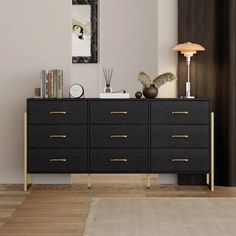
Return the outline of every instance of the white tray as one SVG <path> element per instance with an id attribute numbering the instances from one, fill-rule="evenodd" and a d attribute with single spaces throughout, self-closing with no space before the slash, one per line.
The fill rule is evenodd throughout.
<path id="1" fill-rule="evenodd" d="M 129 93 L 100 93 L 100 98 L 122 98 L 120 99 L 125 98 L 129 98 L 130 97 Z"/>

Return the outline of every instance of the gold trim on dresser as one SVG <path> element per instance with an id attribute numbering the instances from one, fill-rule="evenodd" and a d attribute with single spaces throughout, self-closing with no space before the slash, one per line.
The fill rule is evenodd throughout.
<path id="1" fill-rule="evenodd" d="M 31 174 L 28 174 L 27 171 L 27 114 L 25 111 L 24 116 L 24 190 L 25 192 L 28 191 L 28 187 L 30 187 L 32 183 L 32 178 Z"/>
<path id="2" fill-rule="evenodd" d="M 54 158 L 50 158 L 49 161 L 52 162 L 66 162 L 68 160 L 66 159 L 62 159 Z"/>
<path id="3" fill-rule="evenodd" d="M 128 138 L 128 136 L 126 135 L 110 135 L 111 138 Z"/>
<path id="4" fill-rule="evenodd" d="M 213 193 L 214 189 L 214 112 L 211 112 L 211 162 L 210 160 L 211 165 L 210 169 L 210 173 L 207 173 L 206 176 L 206 183 L 209 187 L 209 188 Z"/>
<path id="5" fill-rule="evenodd" d="M 206 175 L 206 183 L 209 187 L 210 181 L 210 174 L 208 172 Z"/>
<path id="6" fill-rule="evenodd" d="M 147 174 L 147 189 L 150 189 L 150 174 Z"/>
<path id="7" fill-rule="evenodd" d="M 88 174 L 88 189 L 91 189 L 91 174 Z"/>
<path id="8" fill-rule="evenodd" d="M 172 135 L 172 138 L 189 138 L 189 135 Z"/>
<path id="9" fill-rule="evenodd" d="M 56 115 L 61 114 L 59 115 L 64 115 L 68 112 L 64 111 L 52 111 L 51 110 L 50 115 Z"/>
<path id="10" fill-rule="evenodd" d="M 189 162 L 189 159 L 187 158 L 176 158 L 172 159 L 172 162 Z"/>
<path id="11" fill-rule="evenodd" d="M 110 113 L 113 115 L 126 115 L 129 113 L 126 111 L 114 111 Z"/>
<path id="12" fill-rule="evenodd" d="M 178 114 L 188 115 L 190 113 L 187 111 L 175 111 L 171 113 L 174 115 L 180 115 Z"/>
<path id="13" fill-rule="evenodd" d="M 214 112 L 211 112 L 211 183 L 210 187 L 211 191 L 214 191 Z"/>
<path id="14" fill-rule="evenodd" d="M 67 135 L 51 135 L 48 137 L 53 138 L 67 138 Z"/>
<path id="15" fill-rule="evenodd" d="M 110 159 L 111 162 L 126 162 L 129 160 L 125 158 L 113 158 L 115 159 Z"/>

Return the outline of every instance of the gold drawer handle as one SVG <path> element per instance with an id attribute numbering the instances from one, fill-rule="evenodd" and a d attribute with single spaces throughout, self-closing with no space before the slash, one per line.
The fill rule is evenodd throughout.
<path id="1" fill-rule="evenodd" d="M 129 160 L 125 158 L 113 158 L 109 160 L 112 162 L 126 162 Z"/>
<path id="2" fill-rule="evenodd" d="M 52 111 L 51 110 L 50 115 L 56 115 L 61 114 L 59 115 L 64 115 L 68 112 L 64 111 Z"/>
<path id="3" fill-rule="evenodd" d="M 52 162 L 66 162 L 68 160 L 66 159 L 62 159 L 54 158 L 50 158 L 49 161 Z"/>
<path id="4" fill-rule="evenodd" d="M 177 159 L 172 159 L 172 162 L 189 162 L 189 159 L 187 158 L 179 158 L 181 159 L 175 158 Z"/>
<path id="5" fill-rule="evenodd" d="M 189 138 L 189 135 L 172 135 L 172 138 L 187 138 L 185 139 Z"/>
<path id="6" fill-rule="evenodd" d="M 128 138 L 128 136 L 126 135 L 112 135 L 109 137 L 114 138 Z"/>
<path id="7" fill-rule="evenodd" d="M 126 115 L 129 113 L 126 111 L 112 111 L 111 114 L 114 115 Z"/>
<path id="8" fill-rule="evenodd" d="M 68 136 L 64 135 L 50 135 L 50 138 L 66 138 Z"/>
<path id="9" fill-rule="evenodd" d="M 171 113 L 174 115 L 179 114 L 181 114 L 186 115 L 190 113 L 187 111 L 175 111 Z"/>

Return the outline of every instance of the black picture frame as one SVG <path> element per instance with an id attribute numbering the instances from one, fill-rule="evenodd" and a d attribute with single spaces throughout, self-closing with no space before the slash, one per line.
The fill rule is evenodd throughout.
<path id="1" fill-rule="evenodd" d="M 72 0 L 72 5 L 90 5 L 91 7 L 91 12 L 90 17 L 91 15 L 91 44 L 90 42 L 91 50 L 91 56 L 73 56 L 72 54 L 72 63 L 97 63 L 98 61 L 98 55 L 97 57 L 98 51 L 97 33 L 98 17 L 97 8 L 98 5 L 97 0 Z"/>

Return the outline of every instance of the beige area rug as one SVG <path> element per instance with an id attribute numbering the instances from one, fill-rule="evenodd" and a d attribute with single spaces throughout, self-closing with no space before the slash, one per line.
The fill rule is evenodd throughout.
<path id="1" fill-rule="evenodd" d="M 219 236 L 236 236 L 236 198 L 94 198 L 91 203 L 90 212 L 87 219 L 85 232 L 84 236 Z"/>

